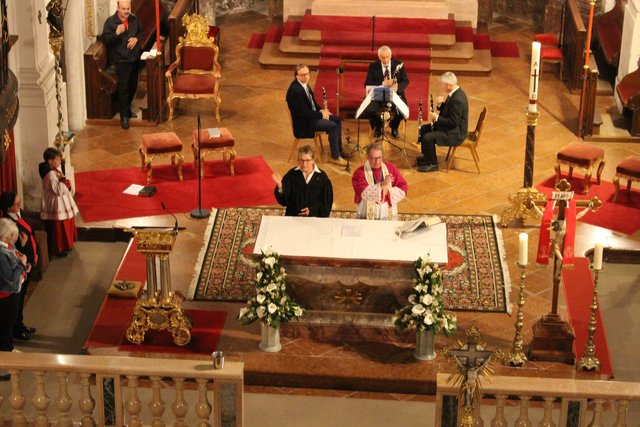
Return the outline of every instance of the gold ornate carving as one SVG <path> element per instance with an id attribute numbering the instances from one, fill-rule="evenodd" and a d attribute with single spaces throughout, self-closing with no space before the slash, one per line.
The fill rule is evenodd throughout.
<path id="1" fill-rule="evenodd" d="M 191 15 L 184 15 L 182 19 L 182 23 L 188 33 L 183 37 L 179 37 L 179 43 L 213 43 L 215 38 L 208 36 L 210 18 L 207 16 L 196 14 Z"/>
<path id="2" fill-rule="evenodd" d="M 354 290 L 350 288 L 343 288 L 334 296 L 334 300 L 338 303 L 344 305 L 347 310 L 354 306 L 358 306 L 362 304 L 363 299 L 362 295 L 358 290 Z"/>
<path id="3" fill-rule="evenodd" d="M 501 225 L 506 228 L 512 219 L 520 219 L 524 222 L 528 220 L 539 220 L 541 216 L 536 210 L 529 207 L 531 202 L 537 200 L 546 200 L 546 196 L 534 188 L 526 188 L 522 187 L 517 193 L 510 194 L 508 198 L 512 205 L 504 209 L 501 219 Z"/>
<path id="4" fill-rule="evenodd" d="M 87 36 L 90 37 L 95 37 L 94 18 L 94 13 L 93 0 L 85 0 L 85 20 Z"/>
<path id="5" fill-rule="evenodd" d="M 190 342 L 192 322 L 190 318 L 187 314 L 181 307 L 182 298 L 178 294 L 170 293 L 167 298 L 161 299 L 158 292 L 151 300 L 139 300 L 136 304 L 131 322 L 126 334 L 128 341 L 135 344 L 143 344 L 145 335 L 150 330 L 168 330 L 172 335 L 174 343 L 179 346 L 185 346 Z"/>
<path id="6" fill-rule="evenodd" d="M 134 230 L 137 238 L 137 251 L 144 254 L 158 255 L 167 254 L 172 250 L 177 233 L 175 230 L 165 230 L 162 229 L 158 230 Z"/>
<path id="7" fill-rule="evenodd" d="M 0 163 L 4 162 L 5 159 L 9 151 L 9 150 L 11 143 L 11 138 L 8 130 L 6 128 L 4 131 L 3 138 L 2 151 L 0 154 Z"/>

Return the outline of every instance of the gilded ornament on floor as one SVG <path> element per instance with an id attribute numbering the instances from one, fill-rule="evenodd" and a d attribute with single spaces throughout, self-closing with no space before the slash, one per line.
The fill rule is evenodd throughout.
<path id="1" fill-rule="evenodd" d="M 143 344 L 146 332 L 150 330 L 167 330 L 172 334 L 174 343 L 179 346 L 185 346 L 190 342 L 192 322 L 189 316 L 181 307 L 182 297 L 171 292 L 167 298 L 161 299 L 159 293 L 149 300 L 139 300 L 136 304 L 131 322 L 126 334 L 128 341 L 135 344 Z"/>

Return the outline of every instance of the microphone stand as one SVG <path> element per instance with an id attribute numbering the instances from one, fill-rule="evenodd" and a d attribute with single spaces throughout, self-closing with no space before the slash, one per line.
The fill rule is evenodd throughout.
<path id="1" fill-rule="evenodd" d="M 197 196 L 198 204 L 198 208 L 191 211 L 191 217 L 198 219 L 207 218 L 210 216 L 210 212 L 201 208 L 201 175 L 202 177 L 201 168 L 202 168 L 201 161 L 201 147 L 200 143 L 201 129 L 201 122 L 200 113 L 198 113 L 197 120 L 197 140 L 198 144 L 197 157 L 198 157 L 197 162 L 198 192 Z"/>

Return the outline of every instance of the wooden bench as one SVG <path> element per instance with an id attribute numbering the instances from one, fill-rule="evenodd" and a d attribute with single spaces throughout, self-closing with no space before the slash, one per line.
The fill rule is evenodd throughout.
<path id="1" fill-rule="evenodd" d="M 624 15 L 623 0 L 617 0 L 612 10 L 600 16 L 595 26 L 600 45 L 606 60 L 610 65 L 617 66 L 621 49 L 622 31 Z"/>
<path id="2" fill-rule="evenodd" d="M 640 69 L 636 69 L 636 70 L 626 75 L 616 87 L 616 91 L 624 108 L 629 110 L 631 113 L 631 121 L 630 134 L 634 136 L 640 136 Z"/>

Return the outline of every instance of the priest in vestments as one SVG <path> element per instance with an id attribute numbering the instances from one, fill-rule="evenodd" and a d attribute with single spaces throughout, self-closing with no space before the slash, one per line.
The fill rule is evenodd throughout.
<path id="1" fill-rule="evenodd" d="M 380 143 L 372 143 L 366 148 L 367 162 L 356 170 L 352 178 L 352 184 L 354 189 L 356 209 L 358 218 L 363 219 L 388 220 L 397 220 L 397 205 L 405 197 L 408 190 L 407 180 L 401 175 L 399 170 L 391 162 L 384 162 L 382 156 L 383 150 Z"/>
<path id="2" fill-rule="evenodd" d="M 329 217 L 333 201 L 333 191 L 331 182 L 326 173 L 318 168 L 314 161 L 314 151 L 308 144 L 298 149 L 298 166 L 291 169 L 282 177 L 276 172 L 271 176 L 276 184 L 274 191 L 275 198 L 281 205 L 286 207 L 285 216 L 292 216 Z"/>

